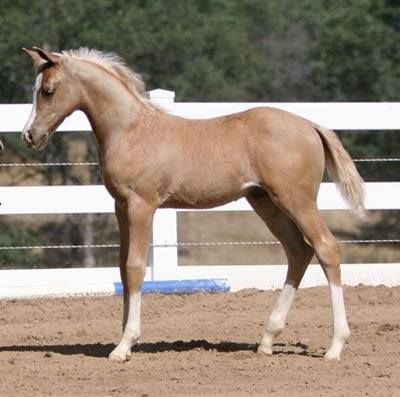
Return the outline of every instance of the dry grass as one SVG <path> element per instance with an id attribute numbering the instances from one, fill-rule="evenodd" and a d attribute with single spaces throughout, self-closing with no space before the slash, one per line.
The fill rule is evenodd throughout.
<path id="1" fill-rule="evenodd" d="M 219 212 L 211 213 L 184 212 L 179 214 L 178 223 L 179 241 L 184 242 L 219 241 L 277 241 L 255 213 L 250 212 L 238 213 L 227 213 Z M 270 246 L 238 246 L 228 247 L 224 246 L 216 247 L 184 247 L 179 250 L 180 265 L 210 265 L 217 264 L 221 265 L 248 264 L 286 264 L 286 259 L 282 247 L 274 245 Z M 342 244 L 342 263 L 369 263 L 400 262 L 400 249 L 398 244 Z M 339 240 L 355 240 L 363 239 L 363 232 L 364 228 L 373 229 L 373 224 L 378 224 L 382 217 L 382 212 L 372 212 L 369 221 L 364 223 L 347 211 L 323 211 L 323 216 L 330 229 Z M 367 239 L 386 239 L 386 235 L 376 235 Z"/>

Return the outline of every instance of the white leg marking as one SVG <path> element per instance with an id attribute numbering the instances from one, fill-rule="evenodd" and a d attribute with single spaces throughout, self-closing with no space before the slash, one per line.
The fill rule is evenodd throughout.
<path id="1" fill-rule="evenodd" d="M 120 342 L 116 348 L 110 353 L 109 358 L 114 361 L 118 361 L 122 362 L 130 359 L 132 346 L 137 342 L 140 336 L 140 319 L 141 297 L 141 293 L 139 292 L 129 296 L 129 306 L 126 325 Z"/>
<path id="2" fill-rule="evenodd" d="M 23 135 L 28 132 L 32 124 L 35 119 L 36 115 L 37 99 L 37 95 L 39 91 L 41 88 L 43 78 L 43 74 L 41 72 L 36 78 L 36 79 L 33 91 L 33 100 L 31 112 L 29 117 L 24 127 L 22 134 Z"/>
<path id="3" fill-rule="evenodd" d="M 266 329 L 259 346 L 258 351 L 259 352 L 270 355 L 272 354 L 272 347 L 275 337 L 279 335 L 282 331 L 285 325 L 287 316 L 293 301 L 296 293 L 296 289 L 291 284 L 285 283 L 276 303 L 271 313 L 267 322 Z"/>
<path id="4" fill-rule="evenodd" d="M 330 289 L 331 303 L 332 307 L 333 329 L 333 338 L 332 343 L 329 349 L 325 355 L 325 359 L 333 359 L 340 360 L 340 355 L 346 340 L 350 335 L 350 331 L 347 322 L 343 293 L 343 290 L 341 286 L 337 286 L 333 284 L 328 285 Z"/>

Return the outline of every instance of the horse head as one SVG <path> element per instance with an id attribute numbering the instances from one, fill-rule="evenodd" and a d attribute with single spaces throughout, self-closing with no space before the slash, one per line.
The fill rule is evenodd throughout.
<path id="1" fill-rule="evenodd" d="M 66 67 L 66 57 L 61 54 L 46 51 L 36 47 L 30 49 L 22 49 L 33 59 L 36 76 L 35 84 L 33 88 L 33 103 L 31 112 L 22 133 L 22 138 L 28 146 L 37 149 L 43 148 L 46 144 L 51 136 L 66 117 L 78 108 L 80 94 L 77 88 L 71 83 L 72 75 Z"/>

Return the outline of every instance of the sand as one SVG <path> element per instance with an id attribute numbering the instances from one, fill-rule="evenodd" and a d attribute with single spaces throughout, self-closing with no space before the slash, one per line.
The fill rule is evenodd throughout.
<path id="1" fill-rule="evenodd" d="M 400 288 L 374 287 L 345 287 L 347 309 L 352 335 L 345 347 L 341 362 L 327 362 L 322 357 L 330 343 L 331 327 L 328 289 L 323 287 L 300 290 L 288 319 L 288 326 L 274 344 L 275 353 L 271 358 L 255 353 L 267 315 L 279 292 L 250 290 L 214 295 L 200 294 L 181 296 L 144 295 L 142 309 L 142 337 L 129 362 L 123 364 L 111 362 L 106 358 L 120 337 L 121 317 L 121 297 L 97 297 L 0 301 L 0 396 L 7 396 L 229 396 L 389 396 L 400 395 Z"/>

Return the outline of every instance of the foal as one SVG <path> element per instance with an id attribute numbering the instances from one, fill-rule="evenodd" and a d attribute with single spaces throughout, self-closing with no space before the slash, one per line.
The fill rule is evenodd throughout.
<path id="1" fill-rule="evenodd" d="M 141 289 L 144 278 L 153 216 L 157 208 L 210 208 L 245 196 L 256 212 L 281 242 L 288 259 L 288 269 L 285 284 L 268 320 L 258 351 L 270 355 L 274 339 L 283 329 L 290 307 L 307 266 L 315 252 L 329 283 L 333 323 L 333 339 L 330 347 L 325 355 L 326 359 L 339 359 L 345 340 L 349 335 L 341 282 L 339 245 L 326 226 L 317 209 L 316 198 L 325 167 L 353 209 L 363 212 L 363 182 L 352 161 L 334 132 L 292 114 L 272 108 L 258 108 L 224 117 L 205 120 L 190 120 L 171 115 L 151 104 L 145 96 L 143 81 L 116 56 L 82 48 L 74 51 L 54 53 L 34 48 L 26 51 L 34 61 L 36 70 L 32 112 L 21 135 L 28 146 L 38 149 L 43 147 L 66 116 L 79 109 L 87 115 L 97 140 L 104 184 L 115 200 L 115 206 L 120 232 L 120 269 L 124 290 L 123 334 L 120 343 L 109 355 L 111 360 L 124 361 L 130 358 L 132 346 L 138 341 L 140 334 Z"/>

